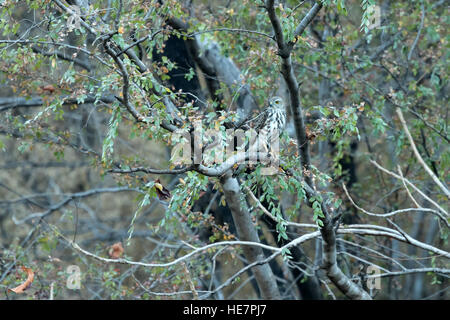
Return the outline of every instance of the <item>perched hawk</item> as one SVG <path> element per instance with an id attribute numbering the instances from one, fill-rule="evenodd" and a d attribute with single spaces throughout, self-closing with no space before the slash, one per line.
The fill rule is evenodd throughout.
<path id="1" fill-rule="evenodd" d="M 244 122 L 244 123 L 241 127 L 243 130 L 253 128 L 266 142 L 266 152 L 270 145 L 274 140 L 278 138 L 285 126 L 286 120 L 286 114 L 285 107 L 283 101 L 280 97 L 275 96 L 270 99 L 265 109 L 255 117 Z"/>
<path id="2" fill-rule="evenodd" d="M 277 173 L 278 167 L 273 167 L 273 161 L 278 161 L 279 143 L 278 139 L 285 126 L 286 120 L 286 113 L 283 101 L 280 97 L 272 97 L 263 111 L 253 118 L 245 121 L 243 123 L 239 128 L 246 130 L 254 129 L 257 136 L 255 140 L 251 140 L 246 150 L 249 154 L 260 153 L 268 153 L 272 161 L 265 159 L 262 163 L 267 166 L 270 161 L 270 166 L 267 168 L 265 167 L 261 170 L 268 170 L 263 174 L 267 174 L 271 175 Z M 251 170 L 252 165 L 248 166 L 248 164 L 241 164 L 233 174 L 235 176 L 239 176 L 246 168 Z M 257 159 L 252 158 L 252 162 Z"/>
<path id="3" fill-rule="evenodd" d="M 270 99 L 265 109 L 255 117 L 248 120 L 244 122 L 242 126 L 244 129 L 249 127 L 254 129 L 259 132 L 261 129 L 265 129 L 268 132 L 273 132 L 276 128 L 279 132 L 284 128 L 286 119 L 286 114 L 284 104 L 282 98 L 275 96 Z"/>

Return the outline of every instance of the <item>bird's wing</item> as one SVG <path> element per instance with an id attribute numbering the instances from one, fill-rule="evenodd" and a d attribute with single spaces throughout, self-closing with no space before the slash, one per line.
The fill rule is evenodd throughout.
<path id="1" fill-rule="evenodd" d="M 266 121 L 267 117 L 267 109 L 264 109 L 264 110 L 254 117 L 246 121 L 244 124 L 248 129 L 250 127 L 256 130 L 258 130 L 263 126 Z"/>

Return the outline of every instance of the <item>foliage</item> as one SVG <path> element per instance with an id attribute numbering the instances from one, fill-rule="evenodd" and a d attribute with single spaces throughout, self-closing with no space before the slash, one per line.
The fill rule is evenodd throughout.
<path id="1" fill-rule="evenodd" d="M 380 27 L 372 27 L 378 2 L 371 0 L 322 0 L 323 7 L 302 34 L 295 35 L 297 26 L 311 8 L 310 2 L 292 1 L 274 2 L 284 41 L 296 44 L 289 59 L 299 86 L 301 113 L 305 118 L 305 144 L 310 145 L 311 165 L 303 169 L 302 145 L 292 124 L 291 97 L 280 72 L 284 67 L 264 1 L 199 1 L 186 8 L 180 1 L 90 1 L 80 28 L 70 29 L 67 23 L 72 15 L 55 1 L 7 1 L 0 6 L 0 90 L 0 153 L 5 162 L 0 169 L 0 208 L 6 212 L 0 226 L 15 231 L 0 238 L 0 245 L 7 248 L 0 257 L 10 269 L 0 268 L 0 284 L 7 289 L 18 284 L 13 273 L 22 265 L 31 265 L 43 281 L 29 298 L 44 299 L 52 284 L 55 296 L 71 297 L 63 284 L 65 262 L 84 266 L 82 297 L 117 299 L 191 298 L 197 289 L 210 290 L 215 279 L 210 273 L 220 252 L 222 262 L 232 261 L 230 271 L 241 268 L 242 247 L 210 247 L 205 254 L 187 264 L 143 269 L 140 275 L 132 267 L 90 262 L 80 253 L 63 249 L 74 241 L 87 246 L 91 252 L 105 259 L 110 241 L 126 241 L 125 256 L 167 263 L 197 247 L 239 238 L 227 220 L 217 218 L 219 210 L 227 206 L 221 181 L 225 175 L 211 176 L 199 167 L 217 168 L 214 151 L 204 155 L 203 161 L 178 174 L 161 175 L 156 168 L 181 169 L 168 154 L 178 143 L 192 143 L 174 135 L 172 129 L 192 134 L 197 130 L 216 130 L 219 141 L 226 141 L 226 133 L 239 119 L 246 87 L 256 105 L 263 106 L 271 95 L 282 95 L 288 109 L 290 123 L 281 137 L 280 168 L 274 176 L 261 175 L 261 164 L 238 172 L 235 165 L 231 170 L 240 183 L 239 201 L 242 207 L 248 207 L 263 242 L 276 246 L 298 237 L 288 227 L 290 222 L 314 224 L 320 231 L 326 226 L 326 206 L 342 216 L 345 226 L 362 222 L 391 228 L 390 222 L 360 213 L 341 190 L 344 182 L 357 202 L 381 214 L 408 207 L 432 207 L 428 200 L 397 179 L 388 180 L 369 160 L 386 164 L 392 172 L 399 172 L 448 211 L 448 200 L 411 152 L 411 147 L 394 112 L 399 107 L 407 116 L 408 125 L 421 156 L 440 181 L 449 181 L 448 114 L 448 19 L 439 4 L 426 1 L 392 1 L 384 11 Z M 357 261 L 372 258 L 384 268 L 392 267 L 389 261 L 381 261 L 380 256 L 395 258 L 395 240 L 346 235 L 345 240 L 379 253 L 378 258 L 368 257 L 364 249 L 356 255 L 350 244 L 340 256 L 351 278 Z M 409 213 L 394 220 L 406 230 L 431 245 L 446 248 L 448 230 L 442 220 L 431 219 L 423 212 L 413 222 Z M 211 42 L 220 50 L 213 52 L 231 60 L 241 73 L 232 86 L 198 62 L 212 52 Z M 176 38 L 189 49 L 200 47 L 197 56 L 190 54 L 192 65 L 185 69 L 167 49 L 168 42 Z M 7 163 L 24 163 L 30 160 L 37 168 L 40 161 L 67 168 L 62 172 L 29 170 L 8 172 Z M 276 221 L 272 231 L 261 223 L 262 210 L 251 207 L 245 193 L 248 187 Z M 402 246 L 409 256 L 420 255 L 432 268 L 447 268 L 445 260 Z M 419 296 L 432 293 L 434 286 L 445 285 L 446 277 L 430 272 L 431 277 Z M 309 259 L 307 270 L 314 274 L 315 245 L 301 244 Z M 176 88 L 175 81 L 180 78 L 191 84 L 199 82 L 198 93 Z M 287 266 L 295 259 L 293 247 L 279 249 Z M 217 192 L 214 208 L 199 210 L 197 205 Z M 188 24 L 185 31 L 170 24 L 168 17 Z M 305 176 L 314 181 L 314 196 L 307 192 Z M 216 141 L 204 134 L 199 144 L 203 147 Z M 96 200 L 81 193 L 104 188 L 109 190 L 95 192 Z M 63 264 L 50 259 L 54 254 L 65 258 Z M 381 298 L 391 298 L 389 289 L 380 294 Z M 79 171 L 69 162 L 83 162 Z M 401 299 L 411 297 L 406 289 L 400 295 Z M 421 224 L 427 225 L 423 234 L 418 231 Z M 145 69 L 132 56 L 140 57 Z M 170 199 L 160 196 L 167 189 Z M 407 267 L 417 267 L 411 258 Z M 24 98 L 12 103 L 9 97 Z M 403 282 L 411 286 L 412 276 Z M 123 188 L 106 196 L 115 187 Z M 68 5 L 74 1 L 59 1 Z"/>

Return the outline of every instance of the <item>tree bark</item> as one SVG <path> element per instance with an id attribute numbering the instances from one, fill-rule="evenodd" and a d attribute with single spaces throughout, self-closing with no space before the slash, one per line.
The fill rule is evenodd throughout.
<path id="1" fill-rule="evenodd" d="M 260 242 L 256 229 L 253 224 L 250 214 L 246 205 L 241 205 L 242 202 L 240 198 L 241 191 L 237 179 L 232 177 L 231 173 L 229 172 L 220 178 L 226 201 L 231 211 L 239 239 L 245 241 Z M 268 263 L 262 264 L 252 268 L 254 275 L 260 291 L 261 297 L 265 299 L 277 300 L 281 299 L 280 293 L 273 273 Z M 262 248 L 256 247 L 244 246 L 243 249 L 244 254 L 249 263 L 252 263 L 263 260 L 264 256 Z"/>

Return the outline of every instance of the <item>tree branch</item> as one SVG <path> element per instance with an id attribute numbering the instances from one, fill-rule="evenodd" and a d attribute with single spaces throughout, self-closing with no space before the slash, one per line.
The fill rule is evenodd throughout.
<path id="1" fill-rule="evenodd" d="M 450 192 L 447 188 L 439 179 L 428 166 L 423 159 L 417 149 L 413 139 L 406 124 L 406 122 L 403 116 L 403 114 L 400 108 L 397 108 L 396 111 L 399 117 L 401 123 L 410 143 L 414 153 L 418 161 L 433 180 L 450 200 Z"/>
<path id="2" fill-rule="evenodd" d="M 242 202 L 240 198 L 241 192 L 238 181 L 228 172 L 228 173 L 220 178 L 220 181 L 224 192 L 225 198 L 233 216 L 233 220 L 236 226 L 238 238 L 242 240 L 259 243 L 259 239 L 258 234 L 254 226 L 247 208 Z M 268 263 L 262 265 L 258 265 L 253 268 L 253 272 L 263 299 L 280 299 L 281 296 L 272 271 Z M 251 264 L 264 259 L 264 254 L 262 248 L 256 247 L 244 247 L 243 249 L 245 256 Z"/>
<path id="3" fill-rule="evenodd" d="M 306 173 L 304 178 L 308 185 L 313 186 L 313 183 L 310 175 L 310 158 L 309 143 L 307 139 L 302 107 L 300 106 L 299 86 L 294 73 L 291 58 L 291 54 L 293 47 L 293 43 L 287 44 L 283 36 L 281 24 L 276 14 L 274 6 L 274 0 L 266 0 L 265 7 L 275 33 L 275 37 L 278 48 L 278 54 L 282 60 L 281 72 L 288 88 L 289 93 L 291 110 L 293 117 L 296 134 L 298 141 L 299 151 L 301 156 L 300 159 L 304 173 Z M 302 20 L 296 29 L 297 36 L 302 33 L 307 26 L 322 8 L 321 4 L 316 3 Z"/>
<path id="4" fill-rule="evenodd" d="M 276 14 L 274 6 L 274 0 L 266 0 L 266 9 L 274 31 L 276 40 L 278 47 L 278 53 L 282 60 L 281 72 L 287 85 L 289 91 L 291 111 L 293 116 L 295 129 L 301 156 L 300 158 L 302 166 L 307 196 L 308 199 L 315 196 L 314 185 L 311 177 L 310 166 L 310 158 L 309 143 L 307 139 L 305 124 L 300 103 L 299 86 L 294 73 L 291 58 L 291 53 L 295 42 L 285 43 L 282 32 L 282 26 Z M 330 215 L 326 206 L 322 203 L 321 205 L 324 218 L 322 218 L 323 226 L 320 230 L 323 240 L 323 267 L 331 281 L 347 296 L 352 299 L 371 299 L 370 295 L 357 285 L 350 280 L 338 267 L 336 257 L 336 237 L 333 224 Z M 297 27 L 295 33 L 295 37 L 299 36 L 322 8 L 321 4 L 316 3 L 310 10 Z"/>
<path id="5" fill-rule="evenodd" d="M 44 101 L 42 97 L 33 97 L 29 98 L 17 97 L 0 97 L 0 112 L 15 108 L 22 107 L 39 107 L 44 105 Z M 113 95 L 106 95 L 101 97 L 97 97 L 92 95 L 88 95 L 83 101 L 82 103 L 79 103 L 77 98 L 72 98 L 69 96 L 62 96 L 58 98 L 63 100 L 63 105 L 70 105 L 77 104 L 75 105 L 94 103 L 100 101 L 109 104 L 115 100 Z"/>

